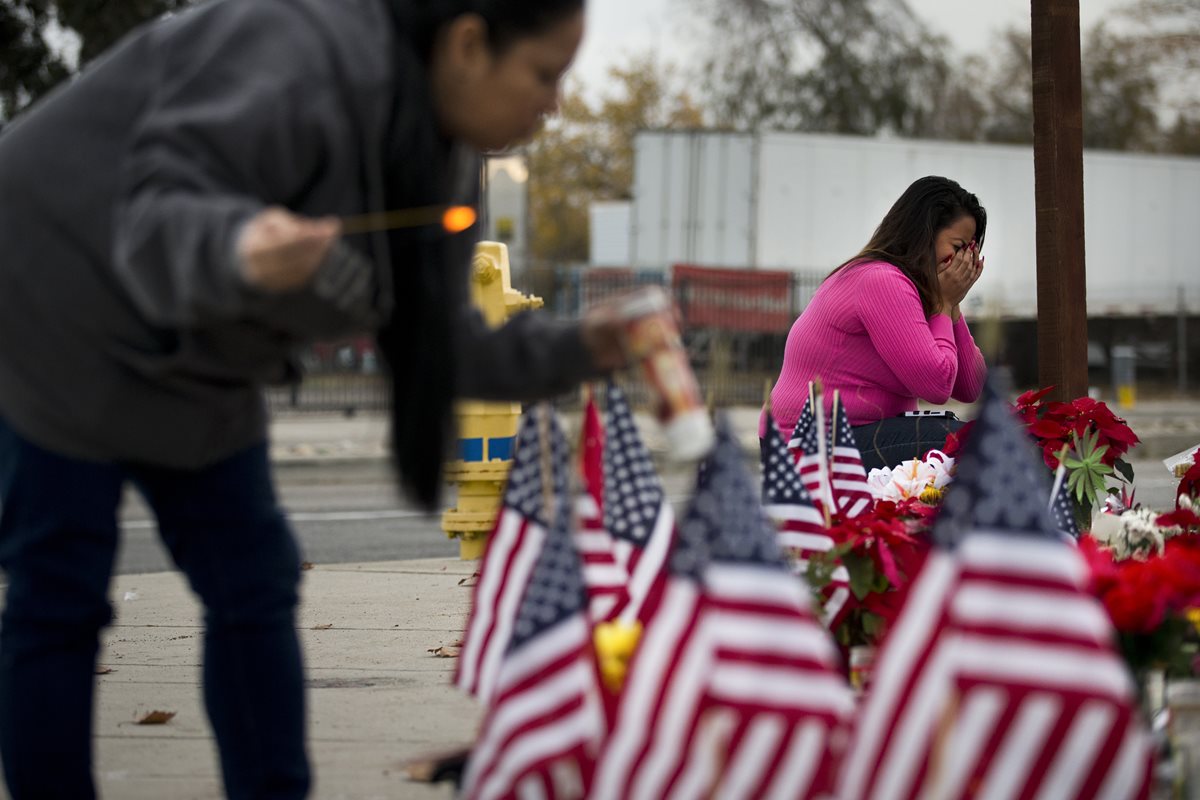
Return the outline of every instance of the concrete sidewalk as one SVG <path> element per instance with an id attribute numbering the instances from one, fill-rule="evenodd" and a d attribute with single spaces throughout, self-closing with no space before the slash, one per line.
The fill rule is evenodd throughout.
<path id="1" fill-rule="evenodd" d="M 308 688 L 310 751 L 316 782 L 312 797 L 332 800 L 378 798 L 452 798 L 450 784 L 432 785 L 408 782 L 402 765 L 407 758 L 471 742 L 481 715 L 477 703 L 449 685 L 455 661 L 428 652 L 460 640 L 472 589 L 459 583 L 473 573 L 476 563 L 442 559 L 354 565 L 317 566 L 305 572 L 298 625 L 305 656 Z M 199 606 L 180 574 L 160 573 L 116 577 L 111 596 L 117 619 L 105 635 L 99 661 L 95 746 L 97 783 L 101 796 L 118 800 L 186 800 L 223 797 L 215 749 L 199 691 L 202 637 Z M 164 725 L 138 725 L 135 721 L 155 709 L 176 714 Z"/>

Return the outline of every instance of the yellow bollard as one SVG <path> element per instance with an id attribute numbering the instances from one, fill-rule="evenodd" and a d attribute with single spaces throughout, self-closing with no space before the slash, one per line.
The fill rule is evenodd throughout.
<path id="1" fill-rule="evenodd" d="M 1118 406 L 1123 409 L 1132 409 L 1136 404 L 1136 349 L 1130 345 L 1118 345 L 1111 348 L 1111 362 L 1113 381 L 1116 391 Z"/>
<path id="2" fill-rule="evenodd" d="M 448 537 L 460 539 L 460 557 L 464 560 L 480 558 L 498 512 L 502 491 L 509 472 L 521 410 L 520 404 L 467 401 L 458 404 L 456 410 L 459 423 L 458 458 L 448 463 L 445 470 L 447 480 L 457 485 L 456 507 L 445 512 L 442 518 L 442 526 Z M 543 306 L 542 298 L 523 295 L 511 287 L 507 245 L 495 242 L 482 242 L 477 245 L 472 267 L 471 288 L 472 300 L 490 326 L 497 327 L 519 311 Z"/>

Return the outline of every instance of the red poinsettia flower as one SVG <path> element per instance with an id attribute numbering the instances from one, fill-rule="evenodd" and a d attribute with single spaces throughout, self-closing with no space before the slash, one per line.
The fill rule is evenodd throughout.
<path id="1" fill-rule="evenodd" d="M 1080 540 L 1079 550 L 1091 569 L 1090 591 L 1100 599 L 1118 630 L 1129 633 L 1149 633 L 1158 628 L 1169 615 L 1179 614 L 1200 603 L 1200 536 L 1178 536 L 1167 541 L 1163 552 L 1144 559 L 1113 560 L 1112 553 L 1087 537 Z"/>
<path id="2" fill-rule="evenodd" d="M 1039 390 L 1030 390 L 1017 397 L 1016 404 L 1018 408 L 1033 407 L 1037 405 L 1039 401 L 1055 389 L 1056 385 L 1052 385 Z"/>
<path id="3" fill-rule="evenodd" d="M 1089 567 L 1090 581 L 1089 591 L 1099 598 L 1116 583 L 1119 577 L 1119 571 L 1110 550 L 1101 546 L 1097 541 L 1089 536 L 1082 536 L 1078 543 L 1078 550 Z"/>
<path id="4" fill-rule="evenodd" d="M 1177 508 L 1175 511 L 1158 516 L 1155 520 L 1155 524 L 1159 526 L 1180 527 L 1187 531 L 1200 532 L 1200 515 L 1189 509 Z"/>
<path id="5" fill-rule="evenodd" d="M 946 441 L 942 448 L 942 452 L 947 456 L 956 457 L 958 453 L 969 437 L 972 430 L 975 424 L 975 420 L 971 420 L 959 428 L 956 432 L 952 432 L 947 435 Z"/>
<path id="6" fill-rule="evenodd" d="M 1052 470 L 1056 470 L 1060 462 L 1060 457 L 1067 445 L 1065 441 L 1059 440 L 1049 440 L 1041 443 L 1044 463 Z"/>
<path id="7" fill-rule="evenodd" d="M 1124 562 L 1132 566 L 1121 570 L 1121 579 L 1101 599 L 1115 627 L 1121 631 L 1133 633 L 1150 633 L 1163 622 L 1171 605 L 1171 594 L 1157 581 L 1150 570 L 1139 569 L 1143 562 Z"/>
<path id="8" fill-rule="evenodd" d="M 910 497 L 893 504 L 896 509 L 896 513 L 899 517 L 910 521 L 920 528 L 929 527 L 939 511 L 939 506 L 930 505 L 915 497 Z M 880 501 L 881 503 L 891 501 Z"/>
<path id="9" fill-rule="evenodd" d="M 835 516 L 828 533 L 837 544 L 849 544 L 851 552 L 870 559 L 875 569 L 886 578 L 891 587 L 900 587 L 912 576 L 903 567 L 909 563 L 908 552 L 928 548 L 928 542 L 913 535 L 909 526 L 911 506 L 905 506 L 906 511 L 902 514 L 901 506 L 891 501 L 879 501 L 872 510 L 850 519 Z"/>
<path id="10" fill-rule="evenodd" d="M 1195 497 L 1200 496 L 1200 449 L 1193 456 L 1193 465 L 1183 476 L 1177 489 L 1176 498 L 1176 503 L 1178 508 L 1180 498 L 1184 496 Z"/>
<path id="11" fill-rule="evenodd" d="M 1027 426 L 1027 430 L 1033 435 L 1040 439 L 1047 440 L 1059 440 L 1066 439 L 1071 431 L 1061 423 L 1051 418 L 1039 419 Z"/>
<path id="12" fill-rule="evenodd" d="M 1100 435 L 1097 444 L 1108 446 L 1101 457 L 1102 462 L 1111 466 L 1133 446 L 1140 441 L 1124 420 L 1113 413 L 1106 404 L 1086 396 L 1066 402 L 1043 400 L 1053 387 L 1027 392 L 1017 399 L 1014 410 L 1043 451 L 1043 458 L 1048 467 L 1055 470 L 1059 462 L 1059 454 L 1064 445 L 1095 431 Z"/>

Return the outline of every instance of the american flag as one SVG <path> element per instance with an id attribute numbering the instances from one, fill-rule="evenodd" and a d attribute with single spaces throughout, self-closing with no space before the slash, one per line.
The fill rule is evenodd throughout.
<path id="1" fill-rule="evenodd" d="M 1128 798 L 1146 797 L 1149 774 L 1149 739 L 1138 714 L 1133 681 L 1112 648 L 1113 632 L 1104 610 L 1083 590 L 1089 575 L 1079 553 L 1057 537 L 1048 514 L 1045 474 L 1027 438 L 989 381 L 979 419 L 958 463 L 958 474 L 934 528 L 935 547 L 883 645 L 843 769 L 838 796 L 844 800 L 872 798 Z"/>
<path id="2" fill-rule="evenodd" d="M 652 800 L 665 797 L 794 798 L 818 797 L 829 791 L 837 760 L 836 742 L 852 709 L 851 691 L 834 667 L 837 655 L 829 634 L 812 617 L 806 588 L 787 571 L 738 446 L 726 425 L 720 424 L 716 444 L 683 522 L 669 563 L 669 578 L 644 631 L 615 714 L 613 728 L 599 759 L 590 798 Z"/>
<path id="3" fill-rule="evenodd" d="M 801 481 L 796 467 L 769 413 L 767 417 L 767 433 L 766 462 L 764 466 L 762 500 L 767 516 L 777 525 L 779 545 L 794 556 L 793 571 L 802 576 L 806 574 L 810 558 L 815 554 L 829 552 L 835 544 L 826 527 L 823 513 L 815 504 Z M 845 567 L 839 563 L 833 571 L 831 581 L 824 589 L 822 621 L 831 629 L 838 623 L 850 597 L 849 574 Z"/>
<path id="4" fill-rule="evenodd" d="M 874 501 L 867 482 L 861 454 L 858 448 L 844 408 L 837 392 L 835 392 L 830 425 L 830 437 L 831 449 L 830 460 L 832 493 L 837 510 L 847 518 L 853 518 L 872 508 Z"/>
<path id="5" fill-rule="evenodd" d="M 568 468 L 565 445 L 560 428 L 554 427 L 554 525 L 546 535 L 517 614 L 510 641 L 499 666 L 495 693 L 464 772 L 462 796 L 476 800 L 516 797 L 581 798 L 605 730 L 605 716 L 594 652 L 581 564 L 570 531 L 573 512 L 566 487 Z"/>
<path id="6" fill-rule="evenodd" d="M 602 514 L 604 430 L 594 398 L 589 394 L 583 413 L 579 458 L 582 486 L 576 497 L 576 509 L 578 524 L 574 534 L 577 548 L 582 558 L 585 582 L 588 591 L 590 612 L 594 620 L 605 620 L 619 601 L 624 591 L 624 581 L 614 565 L 612 550 L 613 541 L 606 531 Z"/>
<path id="7" fill-rule="evenodd" d="M 827 461 L 821 457 L 820 437 L 825 433 L 820 430 L 815 413 L 815 403 L 820 402 L 820 398 L 814 395 L 814 386 L 810 381 L 809 388 L 809 395 L 793 430 L 787 447 L 792 454 L 805 487 L 819 508 L 823 506 L 824 498 L 828 497 L 828 488 L 829 474 Z"/>
<path id="8" fill-rule="evenodd" d="M 524 414 L 519 427 L 513 461 L 498 517 L 489 537 L 472 598 L 472 606 L 454 680 L 458 687 L 486 702 L 490 701 L 502 655 L 509 645 L 518 608 L 546 532 L 538 411 L 535 407 Z M 554 457 L 565 456 L 567 448 L 555 438 L 550 445 Z"/>
<path id="9" fill-rule="evenodd" d="M 607 392 L 607 434 L 604 447 L 603 524 L 585 523 L 587 530 L 578 535 L 594 622 L 618 618 L 629 623 L 642 618 L 647 598 L 661 585 L 665 575 L 665 565 L 674 533 L 675 518 L 649 454 L 638 433 L 632 413 L 623 392 L 610 382 Z"/>
<path id="10" fill-rule="evenodd" d="M 1054 527 L 1063 537 L 1075 542 L 1079 537 L 1079 532 L 1075 519 L 1074 506 L 1071 500 L 1070 491 L 1062 478 L 1066 468 L 1060 464 L 1051 493 L 1049 508 Z"/>

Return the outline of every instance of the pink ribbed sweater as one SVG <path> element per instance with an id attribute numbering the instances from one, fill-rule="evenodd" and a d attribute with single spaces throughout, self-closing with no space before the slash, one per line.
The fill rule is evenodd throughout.
<path id="1" fill-rule="evenodd" d="M 787 339 L 782 369 L 770 396 L 773 416 L 784 435 L 791 431 L 807 398 L 808 381 L 819 378 L 824 386 L 826 413 L 831 408 L 834 389 L 839 391 L 851 425 L 868 423 L 917 409 L 918 398 L 939 405 L 951 398 L 970 403 L 978 398 L 987 373 L 985 363 L 963 317 L 956 323 L 940 313 L 926 319 L 916 287 L 896 266 L 875 260 L 845 268 L 826 278 L 792 328 Z M 759 435 L 766 432 L 764 415 Z"/>

